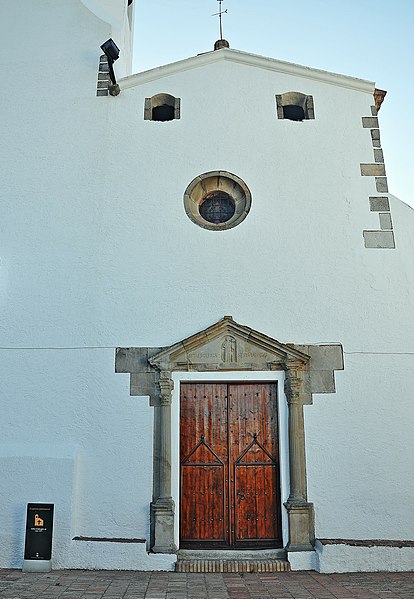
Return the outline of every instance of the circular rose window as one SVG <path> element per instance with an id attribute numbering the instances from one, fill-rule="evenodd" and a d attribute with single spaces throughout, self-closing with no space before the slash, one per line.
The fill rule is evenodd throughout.
<path id="1" fill-rule="evenodd" d="M 198 176 L 188 186 L 184 195 L 184 206 L 187 214 L 193 222 L 204 228 L 212 230 L 222 230 L 231 228 L 242 222 L 249 212 L 251 203 L 251 194 L 246 184 L 239 177 L 225 171 L 213 171 Z"/>
<path id="2" fill-rule="evenodd" d="M 199 211 L 200 215 L 208 222 L 216 224 L 224 223 L 230 220 L 234 214 L 235 210 L 235 203 L 232 197 L 227 193 L 220 191 L 214 191 L 207 194 L 200 204 Z"/>

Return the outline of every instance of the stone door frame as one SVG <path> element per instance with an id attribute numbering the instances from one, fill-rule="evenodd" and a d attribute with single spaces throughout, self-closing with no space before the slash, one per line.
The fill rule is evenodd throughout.
<path id="1" fill-rule="evenodd" d="M 284 505 L 287 512 L 288 534 L 287 551 L 313 551 L 315 541 L 313 504 L 308 502 L 303 407 L 312 403 L 312 393 L 335 393 L 334 370 L 343 369 L 343 353 L 341 344 L 323 345 L 305 345 L 283 344 L 246 326 L 237 323 L 228 315 L 217 323 L 186 339 L 166 348 L 118 348 L 116 355 L 116 372 L 131 372 L 131 395 L 150 395 L 150 403 L 154 408 L 154 437 L 153 500 L 151 504 L 151 550 L 156 553 L 175 553 L 177 549 L 177 536 L 174 500 L 172 496 L 172 403 L 175 373 L 202 373 L 207 381 L 209 373 L 251 372 L 284 372 L 284 390 L 288 407 L 288 430 L 290 493 Z"/>

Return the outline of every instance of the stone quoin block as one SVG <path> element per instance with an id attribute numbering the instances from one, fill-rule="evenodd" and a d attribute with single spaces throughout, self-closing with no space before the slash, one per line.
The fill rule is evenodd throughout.
<path id="1" fill-rule="evenodd" d="M 376 188 L 378 192 L 388 193 L 387 177 L 376 177 Z"/>
<path id="2" fill-rule="evenodd" d="M 379 127 L 378 118 L 376 117 L 362 117 L 362 120 L 363 128 L 368 128 L 372 129 L 377 128 Z"/>
<path id="3" fill-rule="evenodd" d="M 155 373 L 131 373 L 130 380 L 130 396 L 147 396 L 152 397 L 157 393 L 156 382 L 156 378 Z"/>
<path id="4" fill-rule="evenodd" d="M 388 213 L 381 213 L 380 215 L 379 213 L 380 226 L 382 230 L 392 230 L 392 222 L 391 215 Z"/>
<path id="5" fill-rule="evenodd" d="M 371 131 L 371 135 L 372 143 L 373 147 L 381 147 L 380 133 L 379 129 L 372 129 Z"/>
<path id="6" fill-rule="evenodd" d="M 153 355 L 158 352 L 163 348 L 131 347 L 129 348 L 117 348 L 115 360 L 115 372 L 120 373 L 139 373 L 152 372 L 152 369 L 149 364 L 148 359 Z"/>
<path id="7" fill-rule="evenodd" d="M 374 196 L 369 198 L 370 204 L 370 211 L 380 212 L 389 211 L 390 207 L 389 206 L 389 202 L 388 197 L 384 196 Z"/>
<path id="8" fill-rule="evenodd" d="M 373 248 L 394 249 L 395 247 L 394 235 L 392 231 L 367 231 L 363 231 L 364 241 L 366 248 Z"/>
<path id="9" fill-rule="evenodd" d="M 370 164 L 362 163 L 360 164 L 361 174 L 363 176 L 377 176 L 381 177 L 386 175 L 385 166 L 384 164 L 376 163 Z"/>
<path id="10" fill-rule="evenodd" d="M 317 371 L 311 371 L 310 376 L 311 393 L 335 393 L 335 383 L 334 372 L 331 370 L 322 371 L 324 370 Z"/>

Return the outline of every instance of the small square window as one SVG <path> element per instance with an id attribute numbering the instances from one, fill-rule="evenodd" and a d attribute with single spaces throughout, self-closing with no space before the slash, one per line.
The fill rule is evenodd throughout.
<path id="1" fill-rule="evenodd" d="M 145 99 L 144 112 L 144 120 L 148 120 L 165 122 L 180 118 L 180 99 L 166 93 L 161 93 Z"/>
<path id="2" fill-rule="evenodd" d="M 313 98 L 312 96 L 303 94 L 299 92 L 287 92 L 276 96 L 276 103 L 278 119 L 285 119 L 299 122 L 305 120 L 314 119 L 314 109 Z"/>

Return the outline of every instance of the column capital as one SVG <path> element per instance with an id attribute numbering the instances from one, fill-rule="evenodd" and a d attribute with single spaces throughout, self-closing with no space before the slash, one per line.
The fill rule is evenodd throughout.
<path id="1" fill-rule="evenodd" d="M 289 405 L 294 404 L 300 403 L 301 396 L 303 392 L 303 372 L 304 368 L 302 363 L 293 361 L 288 361 L 286 364 L 285 389 L 285 394 Z"/>
<path id="2" fill-rule="evenodd" d="M 171 404 L 172 400 L 172 395 L 174 384 L 170 371 L 161 371 L 159 376 L 160 398 L 160 404 L 163 406 Z"/>

